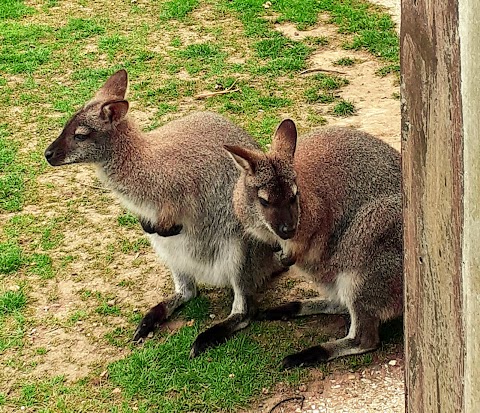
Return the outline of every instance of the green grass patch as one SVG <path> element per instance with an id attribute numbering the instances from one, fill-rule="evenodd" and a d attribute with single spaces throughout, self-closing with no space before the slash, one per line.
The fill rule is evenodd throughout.
<path id="1" fill-rule="evenodd" d="M 0 3 L 0 20 L 9 19 L 18 19 L 34 13 L 35 9 L 31 7 L 25 5 L 23 0 L 2 0 Z"/>
<path id="2" fill-rule="evenodd" d="M 349 57 L 343 57 L 345 58 L 341 58 L 333 62 L 334 65 L 341 66 L 352 66 L 355 64 L 355 60 Z"/>
<path id="3" fill-rule="evenodd" d="M 281 372 L 277 366 L 291 343 L 283 329 L 270 323 L 258 324 L 248 328 L 248 332 L 241 332 L 225 344 L 194 359 L 189 358 L 190 346 L 204 326 L 197 320 L 206 318 L 208 309 L 203 303 L 190 314 L 183 316 L 187 319 L 193 318 L 197 321 L 191 326 L 186 326 L 173 335 L 165 338 L 160 342 L 153 340 L 147 341 L 142 349 L 135 350 L 129 357 L 109 365 L 109 378 L 115 386 L 119 386 L 126 400 L 140 400 L 147 412 L 154 409 L 165 413 L 176 412 L 233 410 L 248 404 L 252 397 L 261 394 L 262 387 L 270 387 L 279 379 L 296 382 L 303 373 L 299 371 Z M 269 342 L 274 335 L 280 344 L 273 347 L 265 346 L 265 341 Z M 196 305 L 194 300 L 191 305 Z"/>
<path id="4" fill-rule="evenodd" d="M 341 99 L 333 108 L 333 114 L 337 116 L 348 116 L 354 114 L 356 110 L 354 104 L 351 102 Z"/>
<path id="5" fill-rule="evenodd" d="M 117 221 L 120 226 L 128 228 L 136 228 L 139 224 L 139 222 L 137 218 L 133 215 L 126 211 L 123 214 L 117 217 Z"/>
<path id="6" fill-rule="evenodd" d="M 198 0 L 171 0 L 163 4 L 161 13 L 160 14 L 160 20 L 180 19 L 184 19 L 188 15 L 198 6 L 199 2 Z"/>
<path id="7" fill-rule="evenodd" d="M 27 303 L 27 299 L 25 294 L 23 290 L 21 289 L 15 291 L 6 291 L 0 294 L 0 316 L 8 315 L 19 311 L 23 309 Z"/>
<path id="8" fill-rule="evenodd" d="M 25 262 L 25 258 L 23 254 L 22 250 L 19 245 L 12 241 L 8 241 L 6 242 L 0 243 L 0 274 L 9 274 L 14 272 L 18 270 Z"/>

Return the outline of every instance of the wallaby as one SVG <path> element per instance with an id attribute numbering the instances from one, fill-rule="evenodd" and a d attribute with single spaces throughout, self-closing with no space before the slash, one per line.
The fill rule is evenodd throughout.
<path id="1" fill-rule="evenodd" d="M 134 341 L 142 340 L 160 323 L 164 321 L 181 305 L 197 295 L 197 282 L 217 286 L 229 286 L 233 289 L 234 299 L 229 317 L 200 334 L 192 345 L 191 356 L 196 356 L 207 348 L 224 342 L 236 331 L 247 326 L 254 310 L 253 298 L 257 287 L 273 273 L 283 269 L 270 245 L 244 235 L 241 225 L 233 210 L 232 198 L 234 186 L 239 174 L 221 145 L 241 145 L 253 150 L 259 147 L 250 135 L 219 115 L 207 112 L 193 114 L 171 122 L 149 133 L 141 132 L 127 114 L 130 105 L 125 99 L 128 83 L 126 70 L 120 70 L 110 77 L 90 101 L 69 120 L 60 135 L 45 151 L 46 160 L 53 166 L 77 163 L 92 163 L 96 166 L 99 178 L 113 190 L 125 207 L 138 217 L 157 254 L 171 270 L 176 292 L 149 310 L 140 323 L 134 335 Z"/>
<path id="2" fill-rule="evenodd" d="M 296 149 L 297 131 L 294 122 L 287 119 L 280 124 L 274 136 L 270 150 L 266 153 L 248 148 L 229 145 L 225 146 L 242 173 L 234 190 L 234 208 L 247 233 L 273 245 L 281 244 L 285 263 L 293 264 L 325 289 L 327 297 L 287 303 L 260 313 L 259 319 L 277 319 L 314 314 L 349 314 L 351 323 L 346 338 L 324 343 L 287 357 L 282 361 L 285 368 L 304 365 L 313 365 L 347 355 L 359 354 L 376 349 L 379 345 L 379 327 L 381 322 L 401 315 L 403 307 L 403 254 L 401 176 L 400 156 L 398 152 L 380 140 L 364 132 L 347 128 L 323 128 L 300 139 Z"/>

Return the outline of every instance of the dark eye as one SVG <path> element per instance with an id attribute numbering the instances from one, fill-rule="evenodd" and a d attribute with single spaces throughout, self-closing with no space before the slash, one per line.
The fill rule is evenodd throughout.
<path id="1" fill-rule="evenodd" d="M 263 198 L 259 197 L 259 201 L 261 205 L 265 207 L 269 206 L 269 202 Z"/>
<path id="2" fill-rule="evenodd" d="M 297 199 L 297 195 L 295 195 L 291 197 L 290 202 L 291 205 L 295 204 L 295 203 Z"/>
<path id="3" fill-rule="evenodd" d="M 78 142 L 80 142 L 85 141 L 88 137 L 88 135 L 80 134 L 75 134 L 74 136 L 74 140 Z"/>

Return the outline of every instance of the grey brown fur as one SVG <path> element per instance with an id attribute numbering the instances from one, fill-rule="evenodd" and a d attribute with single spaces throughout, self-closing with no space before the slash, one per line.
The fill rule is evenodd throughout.
<path id="1" fill-rule="evenodd" d="M 156 252 L 172 271 L 176 292 L 151 309 L 145 316 L 135 334 L 135 340 L 144 339 L 154 326 L 168 318 L 177 307 L 197 295 L 197 283 L 203 283 L 216 286 L 231 286 L 234 296 L 231 315 L 227 319 L 201 334 L 192 346 L 192 356 L 226 340 L 235 331 L 248 325 L 253 308 L 252 297 L 258 286 L 272 273 L 281 269 L 271 247 L 250 237 L 245 237 L 232 207 L 232 192 L 239 174 L 221 145 L 226 144 L 242 145 L 255 150 L 258 146 L 247 133 L 222 117 L 212 113 L 196 113 L 169 123 L 149 133 L 142 133 L 128 116 L 128 103 L 125 99 L 127 84 L 127 74 L 123 69 L 113 75 L 88 103 L 71 118 L 58 138 L 46 149 L 45 156 L 53 166 L 83 162 L 95 164 L 99 176 L 115 193 L 127 209 L 138 216 Z"/>
<path id="2" fill-rule="evenodd" d="M 272 244 L 280 243 L 286 258 L 325 289 L 328 298 L 288 303 L 261 313 L 263 319 L 279 319 L 291 316 L 321 313 L 350 313 L 351 323 L 348 335 L 344 338 L 319 345 L 287 357 L 284 361 L 285 367 L 320 363 L 342 356 L 367 352 L 379 347 L 379 326 L 381 322 L 401 315 L 403 310 L 403 247 L 400 154 L 385 143 L 366 133 L 346 128 L 323 128 L 303 137 L 296 148 L 297 132 L 292 120 L 286 120 L 279 126 L 273 140 L 271 149 L 266 155 L 259 151 L 230 146 L 226 148 L 242 171 L 234 193 L 235 210 L 248 232 Z"/>

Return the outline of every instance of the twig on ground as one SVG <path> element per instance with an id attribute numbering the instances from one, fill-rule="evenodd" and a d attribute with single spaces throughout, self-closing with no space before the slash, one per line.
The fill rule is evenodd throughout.
<path id="1" fill-rule="evenodd" d="M 348 74 L 347 73 L 335 70 L 319 68 L 312 68 L 310 69 L 306 69 L 299 73 L 302 74 L 306 74 L 316 72 L 323 72 L 334 73 L 344 75 Z"/>
<path id="2" fill-rule="evenodd" d="M 214 96 L 219 95 L 237 92 L 241 90 L 238 88 L 233 89 L 236 83 L 236 81 L 234 81 L 230 87 L 226 89 L 220 91 L 203 93 L 195 96 L 195 99 L 199 99 L 197 100 L 203 99 Z"/>
<path id="3" fill-rule="evenodd" d="M 273 413 L 274 410 L 282 404 L 289 401 L 301 401 L 301 405 L 300 407 L 302 410 L 305 397 L 306 396 L 294 396 L 282 400 L 280 401 L 272 407 L 268 413 Z"/>

